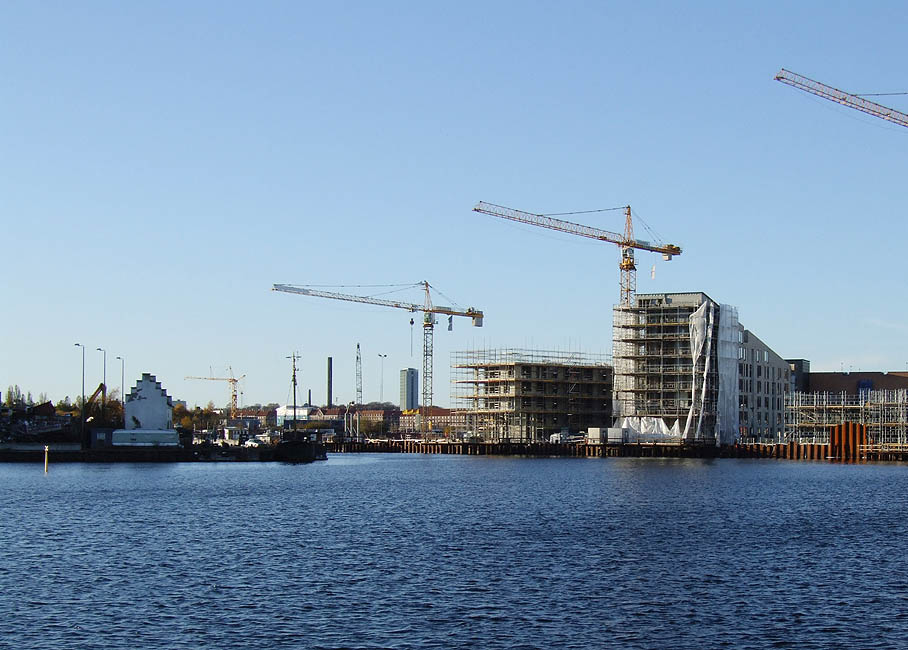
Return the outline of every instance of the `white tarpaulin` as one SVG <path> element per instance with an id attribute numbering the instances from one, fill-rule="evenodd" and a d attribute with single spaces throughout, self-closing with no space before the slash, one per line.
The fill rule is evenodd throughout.
<path id="1" fill-rule="evenodd" d="M 626 432 L 626 442 L 661 442 L 678 441 L 681 437 L 679 421 L 676 421 L 670 428 L 661 418 L 651 417 L 625 417 L 620 420 L 618 426 Z"/>
<path id="2" fill-rule="evenodd" d="M 739 347 L 738 335 L 739 329 L 736 308 L 723 304 L 720 308 L 718 343 L 718 375 L 719 379 L 716 433 L 716 444 L 729 444 L 734 442 L 738 435 L 739 427 L 738 351 Z"/>
<path id="3" fill-rule="evenodd" d="M 715 304 L 710 301 L 705 301 L 689 318 L 689 326 L 691 346 L 692 368 L 691 403 L 682 437 L 687 440 L 700 439 L 703 415 L 703 404 L 705 400 L 707 384 L 706 377 L 710 369 L 710 363 L 712 348 L 712 333 L 714 321 Z M 695 411 L 699 411 L 695 430 L 690 430 Z M 698 361 L 704 357 L 704 367 L 701 374 L 698 373 Z M 700 393 L 699 403 L 697 398 L 698 388 Z"/>

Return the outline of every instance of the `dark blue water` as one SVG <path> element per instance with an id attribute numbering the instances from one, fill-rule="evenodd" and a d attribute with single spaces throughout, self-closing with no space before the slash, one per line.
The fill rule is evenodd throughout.
<path id="1" fill-rule="evenodd" d="M 594 648 L 599 647 L 908 648 L 908 572 L 906 568 L 908 467 L 896 465 L 844 466 L 773 461 L 609 459 L 521 459 L 399 455 L 332 455 L 327 462 L 296 466 L 274 464 L 52 465 L 46 477 L 41 466 L 0 464 L 0 648 Z"/>

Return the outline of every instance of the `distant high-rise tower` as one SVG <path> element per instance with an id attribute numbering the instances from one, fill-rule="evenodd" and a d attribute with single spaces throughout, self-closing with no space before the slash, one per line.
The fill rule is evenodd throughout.
<path id="1" fill-rule="evenodd" d="M 418 395 L 418 370 L 411 368 L 400 370 L 400 408 L 403 410 L 412 410 L 419 408 Z"/>

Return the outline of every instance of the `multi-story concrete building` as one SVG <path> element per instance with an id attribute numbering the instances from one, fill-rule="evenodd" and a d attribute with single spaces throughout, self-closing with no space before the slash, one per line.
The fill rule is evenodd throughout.
<path id="1" fill-rule="evenodd" d="M 579 432 L 590 427 L 609 427 L 612 421 L 611 398 L 613 384 L 612 369 L 604 357 L 578 353 L 550 352 L 513 349 L 456 352 L 452 353 L 452 390 L 454 405 L 465 412 L 468 431 L 488 439 L 541 440 L 561 431 Z"/>
<path id="2" fill-rule="evenodd" d="M 418 370 L 411 368 L 400 370 L 400 407 L 401 411 L 417 409 L 419 407 L 418 392 Z"/>
<path id="3" fill-rule="evenodd" d="M 638 294 L 634 305 L 615 306 L 613 332 L 614 345 L 616 425 L 655 439 L 729 443 L 743 436 L 769 436 L 782 430 L 784 407 L 782 399 L 789 382 L 788 364 L 753 334 L 739 325 L 736 307 L 718 304 L 703 292 L 659 294 Z"/>
<path id="4" fill-rule="evenodd" d="M 741 343 L 738 366 L 740 439 L 780 439 L 785 427 L 784 420 L 785 394 L 789 391 L 791 370 L 790 363 L 778 355 L 750 331 L 740 327 L 740 339 Z"/>

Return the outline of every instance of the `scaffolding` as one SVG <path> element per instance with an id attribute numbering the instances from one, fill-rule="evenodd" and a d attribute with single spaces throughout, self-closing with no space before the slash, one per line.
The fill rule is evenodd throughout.
<path id="1" fill-rule="evenodd" d="M 611 406 L 613 372 L 607 356 L 584 353 L 503 348 L 452 352 L 452 405 L 465 413 L 468 429 L 472 435 L 491 440 L 509 440 L 522 441 L 545 440 L 554 433 L 577 432 L 590 427 L 609 427 L 612 419 Z"/>
<path id="2" fill-rule="evenodd" d="M 878 445 L 903 445 L 908 443 L 908 389 L 894 390 L 863 391 L 857 394 L 841 393 L 789 393 L 785 399 L 785 442 L 829 443 L 829 432 L 832 427 L 847 422 L 855 422 L 867 426 L 868 443 Z"/>
<path id="3" fill-rule="evenodd" d="M 638 295 L 636 304 L 631 306 L 615 306 L 613 314 L 613 353 L 615 365 L 615 415 L 620 418 L 657 418 L 688 440 L 715 438 L 719 397 L 719 371 L 717 342 L 721 340 L 715 303 L 703 293 Z M 692 348 L 692 318 L 702 326 L 699 332 L 698 345 Z"/>

